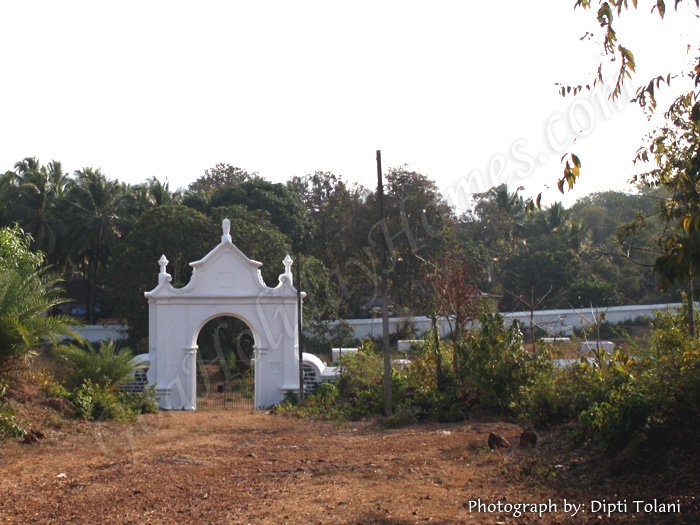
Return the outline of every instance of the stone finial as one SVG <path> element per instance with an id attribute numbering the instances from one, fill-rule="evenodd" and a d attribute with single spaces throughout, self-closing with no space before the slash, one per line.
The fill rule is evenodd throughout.
<path id="1" fill-rule="evenodd" d="M 283 261 L 284 267 L 285 265 L 285 270 L 283 274 L 279 275 L 279 281 L 281 285 L 288 285 L 293 286 L 293 278 L 291 268 L 293 261 L 289 255 L 287 254 Z"/>
<path id="2" fill-rule="evenodd" d="M 293 261 L 289 255 L 287 254 L 284 260 L 283 259 L 283 263 L 285 267 L 285 275 L 291 275 L 291 267 L 293 263 Z"/>
<path id="3" fill-rule="evenodd" d="M 160 267 L 159 278 L 159 284 L 165 281 L 170 282 L 172 277 L 166 272 L 166 268 L 169 261 L 167 259 L 163 254 L 158 262 Z"/>
<path id="4" fill-rule="evenodd" d="M 222 236 L 222 242 L 232 242 L 232 239 L 230 235 L 230 221 L 227 217 L 222 222 L 223 235 Z"/>

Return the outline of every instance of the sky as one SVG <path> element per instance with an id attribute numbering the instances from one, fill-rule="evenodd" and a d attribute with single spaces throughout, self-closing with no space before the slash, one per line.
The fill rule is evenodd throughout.
<path id="1" fill-rule="evenodd" d="M 405 165 L 432 178 L 455 207 L 468 208 L 467 194 L 502 182 L 530 197 L 544 191 L 544 203 L 563 200 L 568 203 L 592 191 L 628 189 L 635 153 L 654 124 L 634 104 L 613 102 L 601 93 L 562 98 L 555 83 L 589 84 L 601 57 L 600 32 L 593 11 L 573 11 L 573 1 L 552 0 L 481 2 L 356 1 L 349 3 L 321 1 L 158 1 L 82 2 L 67 0 L 0 3 L 0 172 L 11 169 L 18 160 L 34 155 L 43 163 L 58 159 L 68 173 L 86 167 L 100 168 L 107 177 L 134 184 L 155 176 L 183 189 L 216 163 L 228 163 L 277 182 L 316 171 L 328 171 L 371 188 L 376 185 L 375 150 L 382 150 L 383 169 Z M 663 22 L 643 0 L 638 12 L 624 13 L 617 29 L 620 40 L 635 53 L 638 71 L 625 98 L 630 99 L 638 83 L 657 75 L 685 70 L 695 51 L 686 56 L 687 43 L 697 46 L 700 34 L 694 8 L 681 5 L 677 14 L 670 7 Z M 561 156 L 570 150 L 582 158 L 582 178 L 573 193 L 563 197 L 555 188 L 562 171 Z M 678 77 L 662 97 L 660 108 L 687 84 Z"/>

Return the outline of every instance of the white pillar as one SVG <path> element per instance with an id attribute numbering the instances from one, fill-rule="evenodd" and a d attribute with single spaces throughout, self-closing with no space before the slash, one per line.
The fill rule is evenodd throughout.
<path id="1" fill-rule="evenodd" d="M 185 385 L 185 391 L 184 410 L 196 410 L 196 355 L 198 347 L 199 346 L 195 345 L 194 346 L 185 348 L 185 358 L 183 362 L 183 370 L 188 381 Z"/>

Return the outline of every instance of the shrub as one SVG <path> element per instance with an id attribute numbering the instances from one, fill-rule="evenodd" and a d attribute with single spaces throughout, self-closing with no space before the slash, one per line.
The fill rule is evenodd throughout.
<path id="1" fill-rule="evenodd" d="M 57 353 L 68 361 L 73 366 L 67 381 L 68 385 L 74 387 L 85 384 L 86 380 L 97 387 L 113 390 L 120 383 L 128 379 L 135 369 L 142 365 L 137 365 L 132 362 L 133 356 L 130 349 L 125 347 L 120 349 L 116 347 L 114 341 L 101 342 L 97 349 L 92 345 L 88 343 L 83 347 L 72 345 L 65 346 L 58 349 Z"/>
<path id="2" fill-rule="evenodd" d="M 76 416 L 89 420 L 93 419 L 94 405 L 93 399 L 95 394 L 95 389 L 91 382 L 88 379 L 81 387 L 72 392 L 69 398 L 72 401 L 76 408 Z"/>
<path id="3" fill-rule="evenodd" d="M 634 360 L 623 355 L 618 351 L 609 356 L 602 352 L 596 355 L 598 366 L 593 366 L 586 363 L 578 366 L 573 377 L 574 386 L 578 392 L 573 401 L 573 407 L 579 414 L 576 434 L 579 439 L 596 441 L 605 451 L 614 452 L 623 448 L 638 435 L 650 429 L 656 430 L 674 428 L 684 431 L 691 431 L 700 425 L 700 341 L 688 334 L 686 312 L 681 311 L 657 313 L 651 338 L 651 347 L 647 353 Z"/>
<path id="4" fill-rule="evenodd" d="M 531 382 L 536 375 L 547 368 L 547 352 L 532 354 L 524 351 L 522 333 L 514 321 L 509 327 L 505 325 L 503 315 L 486 313 L 478 316 L 478 326 L 467 331 L 461 340 L 455 341 L 454 346 L 460 370 L 457 379 L 464 395 L 471 405 L 489 409 L 507 410 L 516 399 L 522 386 Z"/>
<path id="5" fill-rule="evenodd" d="M 76 415 L 88 420 L 115 420 L 121 422 L 134 422 L 139 414 L 148 413 L 154 413 L 158 411 L 158 404 L 155 394 L 155 387 L 150 387 L 139 393 L 116 392 L 104 385 L 95 385 L 88 379 L 80 387 L 70 394 L 69 398 L 76 407 Z"/>
<path id="6" fill-rule="evenodd" d="M 49 398 L 68 398 L 70 394 L 63 385 L 47 377 L 40 386 L 41 391 L 43 395 Z"/>
<path id="7" fill-rule="evenodd" d="M 391 414 L 386 420 L 386 424 L 390 427 L 398 427 L 408 425 L 417 422 L 420 417 L 421 409 L 412 404 L 408 403 L 404 403 L 396 407 Z"/>
<path id="8" fill-rule="evenodd" d="M 517 399 L 511 403 L 511 408 L 518 417 L 530 425 L 537 427 L 549 423 L 554 423 L 571 419 L 575 415 L 572 409 L 573 395 L 573 382 L 571 376 L 571 371 L 556 369 L 551 366 L 534 375 L 529 382 L 520 387 Z"/>
<path id="9" fill-rule="evenodd" d="M 303 406 L 299 405 L 299 401 L 297 393 L 293 391 L 288 391 L 283 402 L 276 407 L 277 412 L 282 413 L 290 413 L 302 417 L 309 417 L 321 419 L 332 419 L 340 421 L 346 418 L 345 411 L 345 407 L 339 401 L 339 394 L 337 386 L 333 383 L 322 383 L 315 394 L 306 396 Z"/>
<path id="10" fill-rule="evenodd" d="M 118 401 L 123 405 L 137 414 L 142 414 L 157 413 L 159 410 L 159 403 L 156 394 L 155 385 L 150 385 L 141 392 L 118 392 Z"/>
<path id="11" fill-rule="evenodd" d="M 374 342 L 366 338 L 362 343 L 356 355 L 341 358 L 342 374 L 336 383 L 341 401 L 346 404 L 345 411 L 349 417 L 354 418 L 382 414 L 384 407 L 383 380 L 383 359 L 376 351 Z"/>
<path id="12" fill-rule="evenodd" d="M 0 379 L 0 437 L 23 437 L 27 432 L 23 429 L 14 421 L 15 415 L 10 405 L 2 400 L 5 394 L 7 386 L 6 382 Z"/>
<path id="13" fill-rule="evenodd" d="M 15 417 L 14 412 L 9 404 L 4 402 L 0 402 L 0 437 L 23 437 L 27 432 L 19 426 L 14 420 Z"/>

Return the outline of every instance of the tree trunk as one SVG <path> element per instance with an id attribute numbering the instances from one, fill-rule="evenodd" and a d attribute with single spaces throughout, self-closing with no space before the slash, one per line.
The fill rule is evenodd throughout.
<path id="1" fill-rule="evenodd" d="M 436 383 L 438 392 L 442 393 L 444 389 L 444 381 L 441 356 L 440 346 L 439 329 L 437 321 L 437 317 L 435 313 L 432 313 L 431 319 L 434 341 L 435 350 L 434 353 L 436 368 Z"/>
<path id="2" fill-rule="evenodd" d="M 688 332 L 691 337 L 695 337 L 696 333 L 695 327 L 694 312 L 694 279 L 692 275 L 689 282 L 688 304 L 687 308 L 688 312 Z"/>
<path id="3" fill-rule="evenodd" d="M 98 232 L 98 236 L 93 259 L 90 263 L 92 272 L 89 272 L 88 295 L 87 318 L 88 324 L 95 324 L 95 313 L 97 278 L 100 254 L 100 250 L 102 241 L 103 226 L 101 222 Z"/>

